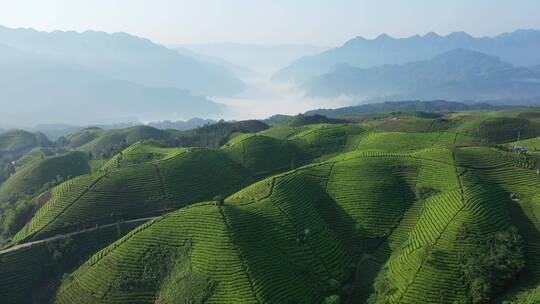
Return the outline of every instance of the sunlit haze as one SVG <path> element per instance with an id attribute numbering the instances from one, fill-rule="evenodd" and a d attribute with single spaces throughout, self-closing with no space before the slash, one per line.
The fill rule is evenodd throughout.
<path id="1" fill-rule="evenodd" d="M 518 30 L 540 29 L 540 2 L 535 0 L 508 1 L 496 0 L 462 0 L 450 1 L 410 0 L 397 1 L 335 0 L 282 0 L 264 1 L 242 0 L 210 0 L 188 1 L 166 0 L 57 0 L 43 1 L 20 0 L 14 1 L 0 0 L 0 26 L 5 27 L 0 46 L 6 47 L 4 56 L 7 63 L 14 50 L 24 52 L 28 56 L 38 55 L 40 64 L 60 60 L 64 66 L 45 71 L 36 64 L 24 66 L 38 70 L 28 75 L 35 77 L 38 85 L 43 85 L 43 80 L 55 82 L 45 85 L 46 93 L 27 89 L 29 80 L 20 67 L 12 67 L 21 81 L 6 86 L 4 102 L 13 101 L 12 112 L 17 114 L 33 111 L 17 120 L 9 113 L 0 117 L 6 124 L 56 123 L 68 117 L 68 122 L 79 121 L 84 124 L 128 120 L 146 121 L 168 119 L 188 119 L 195 116 L 216 119 L 231 119 L 264 118 L 276 114 L 295 114 L 318 108 L 333 108 L 388 98 L 436 98 L 440 95 L 399 95 L 391 85 L 373 92 L 322 88 L 329 83 L 316 78 L 346 65 L 364 68 L 426 60 L 453 49 L 466 47 L 491 55 L 518 66 L 530 66 L 536 63 L 536 54 L 494 49 L 502 43 L 477 38 L 473 44 L 467 39 L 482 37 L 495 37 Z M 110 104 L 112 100 L 116 101 L 108 112 L 102 113 L 97 106 L 92 114 L 76 112 L 80 104 L 100 102 Z M 473 95 L 452 94 L 443 97 L 459 100 L 464 98 L 501 99 L 501 93 Z M 84 73 L 73 77 L 67 69 L 84 67 Z M 61 108 L 52 115 L 39 115 L 52 107 Z M 128 89 L 116 80 L 129 81 Z M 392 44 L 385 44 L 390 37 L 397 38 Z M 171 87 L 185 91 L 169 92 Z M 151 103 L 154 108 L 142 110 Z M 347 41 L 356 41 L 345 48 Z M 379 49 L 389 53 L 379 55 Z M 530 98 L 525 91 L 522 98 Z"/>
<path id="2" fill-rule="evenodd" d="M 274 0 L 270 1 L 234 0 L 200 0 L 196 1 L 174 0 L 61 0 L 41 1 L 37 0 L 0 0 L 0 24 L 11 27 L 30 27 L 45 31 L 64 30 L 97 30 L 109 32 L 123 31 L 149 38 L 156 42 L 167 44 L 201 43 L 229 41 L 265 44 L 291 44 L 306 43 L 324 46 L 332 46 L 340 44 L 354 36 L 374 37 L 382 33 L 402 37 L 434 31 L 443 34 L 455 31 L 465 31 L 475 36 L 492 35 L 520 28 L 540 28 L 540 2 L 535 0 L 506 1 L 502 0 L 458 0 L 452 1 L 406 0 L 401 1 L 389 0 L 376 1 L 356 0 Z"/>

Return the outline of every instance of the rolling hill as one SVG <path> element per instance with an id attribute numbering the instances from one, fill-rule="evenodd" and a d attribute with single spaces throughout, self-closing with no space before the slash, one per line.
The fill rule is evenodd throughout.
<path id="1" fill-rule="evenodd" d="M 534 303 L 539 301 L 540 279 L 540 236 L 537 218 L 540 178 L 537 171 L 540 161 L 535 153 L 524 154 L 509 150 L 515 131 L 522 132 L 524 141 L 534 143 L 540 136 L 538 109 L 479 110 L 473 108 L 460 111 L 381 113 L 373 120 L 342 124 L 267 125 L 251 121 L 243 123 L 253 132 L 223 136 L 227 141 L 219 147 L 206 148 L 169 146 L 150 139 L 135 142 L 106 161 L 100 170 L 74 178 L 53 188 L 42 206 L 17 234 L 8 248 L 0 251 L 0 297 L 9 304 L 25 302 L 25 295 L 58 303 L 450 303 Z M 217 123 L 206 131 L 231 130 Z M 424 109 L 437 106 L 429 103 Z"/>
<path id="2" fill-rule="evenodd" d="M 45 147 L 51 145 L 51 144 L 45 135 L 41 133 L 32 133 L 22 130 L 11 130 L 0 134 L 0 160 L 8 160 L 15 159 L 34 148 L 34 147 L 43 146 Z"/>
<path id="3" fill-rule="evenodd" d="M 152 140 L 170 147 L 211 147 L 216 148 L 221 146 L 234 136 L 245 133 L 254 133 L 268 128 L 267 124 L 254 120 L 246 120 L 248 121 L 224 122 L 219 122 L 202 126 L 197 128 L 180 131 L 173 129 L 159 129 L 150 125 L 140 125 L 123 129 L 116 129 L 106 130 L 94 127 L 87 128 L 72 134 L 68 136 L 66 144 L 68 148 L 76 149 L 85 152 L 95 159 L 106 159 L 112 156 L 128 146 L 142 140 Z"/>
<path id="4" fill-rule="evenodd" d="M 353 38 L 341 46 L 324 52 L 318 55 L 303 57 L 273 75 L 273 81 L 288 81 L 303 82 L 313 77 L 319 76 L 328 72 L 337 64 L 345 64 L 360 68 L 367 68 L 389 64 L 404 64 L 410 62 L 423 61 L 452 50 L 461 48 L 484 53 L 493 56 L 500 57 L 502 61 L 518 66 L 531 67 L 540 64 L 540 31 L 534 30 L 518 30 L 513 32 L 501 34 L 494 37 L 487 37 L 475 38 L 463 32 L 455 32 L 443 37 L 432 32 L 422 36 L 417 35 L 406 38 L 395 38 L 383 34 L 374 39 L 366 39 L 362 37 Z"/>
<path id="5" fill-rule="evenodd" d="M 140 142 L 130 146 L 108 162 L 97 172 L 72 179 L 52 189 L 45 208 L 41 208 L 20 232 L 13 239 L 14 243 L 32 239 L 40 239 L 73 229 L 78 226 L 92 226 L 96 224 L 109 224 L 116 221 L 160 215 L 198 201 L 211 199 L 218 195 L 229 194 L 252 182 L 270 174 L 290 169 L 324 155 L 350 149 L 347 140 L 349 135 L 357 137 L 365 133 L 362 128 L 350 127 L 333 129 L 317 126 L 308 128 L 287 140 L 274 138 L 262 135 L 242 135 L 234 138 L 220 149 L 190 148 L 169 148 L 157 146 L 152 142 Z"/>
<path id="6" fill-rule="evenodd" d="M 523 229 L 534 219 L 519 217 L 521 206 L 509 205 L 507 191 L 518 191 L 524 195 L 534 190 L 519 185 L 525 182 L 531 186 L 540 182 L 533 172 L 516 167 L 495 152 L 480 148 L 464 148 L 454 151 L 439 148 L 411 154 L 382 152 L 370 153 L 353 152 L 316 165 L 311 165 L 259 182 L 227 198 L 223 204 L 216 202 L 200 203 L 176 211 L 142 226 L 98 253 L 63 282 L 56 296 L 56 302 L 84 302 L 89 300 L 105 303 L 120 301 L 137 302 L 188 299 L 192 302 L 282 303 L 288 301 L 304 303 L 325 303 L 332 301 L 358 303 L 370 296 L 379 301 L 412 303 L 441 301 L 449 302 L 467 299 L 471 287 L 462 280 L 460 255 L 485 251 L 482 240 L 514 234 L 511 224 Z M 529 271 L 536 270 L 534 239 L 526 237 L 530 245 L 524 249 L 530 262 Z M 163 267 L 152 264 L 156 257 L 160 257 Z M 515 254 L 522 259 L 521 248 L 516 248 Z M 488 297 L 495 291 L 491 289 L 481 296 Z M 465 174 L 459 172 L 465 167 L 469 168 Z M 490 161 L 477 162 L 487 157 Z"/>

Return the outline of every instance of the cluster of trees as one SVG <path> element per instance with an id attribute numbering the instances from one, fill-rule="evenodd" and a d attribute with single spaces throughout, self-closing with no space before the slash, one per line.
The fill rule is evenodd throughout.
<path id="1" fill-rule="evenodd" d="M 233 122 L 226 122 L 221 119 L 218 123 L 197 128 L 192 130 L 184 131 L 173 139 L 166 141 L 165 144 L 169 146 L 175 146 L 187 147 L 191 146 L 215 148 L 219 147 L 226 143 L 234 134 L 241 133 L 251 133 L 260 131 L 268 128 L 268 125 L 260 121 L 252 120 Z"/>
<path id="2" fill-rule="evenodd" d="M 214 147 L 219 147 L 227 142 L 231 135 L 236 132 L 240 132 L 239 128 L 235 124 L 227 123 L 221 120 L 215 124 L 202 127 L 198 127 L 190 132 L 186 132 L 174 140 L 174 143 L 170 142 L 175 146 L 191 146 Z"/>
<path id="3" fill-rule="evenodd" d="M 0 212 L 0 244 L 6 242 L 10 236 L 11 236 L 21 229 L 31 217 L 35 206 L 35 200 L 31 198 L 34 194 L 43 193 L 67 180 L 58 174 L 57 176 L 47 182 L 38 190 L 32 194 L 22 193 L 12 193 L 3 206 L 3 208 Z M 67 179 L 71 179 L 70 175 Z"/>
<path id="4" fill-rule="evenodd" d="M 468 300 L 463 303 L 474 303 L 472 304 L 488 303 L 493 295 L 508 288 L 509 284 L 525 269 L 524 243 L 516 228 L 512 227 L 494 234 L 486 238 L 479 238 L 470 226 L 462 225 L 455 240 L 466 242 L 472 245 L 470 250 L 458 256 L 461 274 L 468 291 Z M 387 269 L 383 267 L 374 282 L 373 286 L 375 291 L 370 297 L 367 303 L 374 304 L 392 303 L 390 299 L 398 289 L 391 285 L 388 279 Z M 434 248 L 428 245 L 423 248 L 421 254 L 425 262 L 430 262 L 434 257 Z M 445 292 L 441 289 L 441 303 L 444 302 Z"/>
<path id="5" fill-rule="evenodd" d="M 70 266 L 76 262 L 77 258 L 77 247 L 73 239 L 69 235 L 68 237 L 62 238 L 57 241 L 47 242 L 47 248 L 50 258 L 48 262 L 50 267 L 56 271 L 61 273 L 69 270 Z"/>
<path id="6" fill-rule="evenodd" d="M 111 144 L 104 148 L 97 150 L 93 151 L 91 150 L 87 152 L 87 155 L 89 160 L 98 159 L 108 159 L 114 156 L 122 151 L 128 147 L 129 145 L 125 139 L 120 142 L 121 143 Z"/>
<path id="7" fill-rule="evenodd" d="M 33 204 L 32 200 L 29 196 L 25 195 L 20 195 L 14 204 L 14 208 L 5 210 L 2 214 L 2 219 L 1 232 L 3 240 L 16 233 L 26 222 L 30 215 L 33 208 Z"/>
<path id="8" fill-rule="evenodd" d="M 512 142 L 518 140 L 518 138 L 523 139 L 535 137 L 539 135 L 538 130 L 538 124 L 522 118 L 508 117 L 494 117 L 481 122 L 478 127 L 470 131 L 470 135 L 480 137 L 490 143 Z"/>
<path id="9" fill-rule="evenodd" d="M 16 172 L 15 167 L 11 162 L 6 161 L 1 163 L 0 164 L 0 185 L 5 181 L 12 175 Z"/>
<path id="10" fill-rule="evenodd" d="M 523 249 L 523 240 L 515 227 L 510 227 L 509 229 L 499 232 L 484 240 L 478 242 L 479 246 L 475 249 L 465 254 L 460 257 L 460 266 L 464 281 L 468 289 L 469 298 L 472 303 L 488 303 L 491 295 L 503 289 L 521 272 L 525 269 L 525 259 Z M 464 233 L 462 240 L 475 235 L 468 234 L 468 229 L 463 229 Z"/>
<path id="11" fill-rule="evenodd" d="M 431 187 L 421 187 L 417 189 L 416 193 L 416 197 L 421 200 L 424 200 L 432 196 L 436 195 L 440 193 L 440 191 Z"/>

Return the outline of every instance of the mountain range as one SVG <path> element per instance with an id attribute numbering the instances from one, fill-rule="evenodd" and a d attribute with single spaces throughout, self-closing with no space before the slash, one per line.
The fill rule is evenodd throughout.
<path id="1" fill-rule="evenodd" d="M 289 45 L 269 45 L 242 43 L 225 42 L 223 43 L 194 44 L 182 45 L 182 48 L 191 50 L 197 53 L 209 56 L 222 58 L 232 63 L 249 68 L 263 74 L 272 73 L 288 65 L 294 61 L 304 56 L 316 55 L 328 49 L 327 48 L 307 44 Z"/>
<path id="2" fill-rule="evenodd" d="M 229 71 L 220 66 L 197 60 L 191 57 L 184 56 L 175 51 L 154 43 L 148 40 L 120 32 L 111 34 L 102 32 L 88 31 L 82 33 L 58 31 L 50 32 L 42 32 L 31 29 L 13 29 L 5 27 L 0 27 L 0 43 L 25 52 L 38 55 L 52 61 L 78 67 L 104 76 L 111 79 L 128 81 L 147 86 L 158 87 L 173 87 L 190 91 L 195 94 L 228 96 L 239 92 L 246 86 Z"/>
<path id="3" fill-rule="evenodd" d="M 188 91 L 174 87 L 162 88 L 147 86 L 124 80 L 112 80 L 96 72 L 90 71 L 82 67 L 59 62 L 43 58 L 39 55 L 26 53 L 7 46 L 0 45 L 0 66 L 2 71 L 0 75 L 0 118 L 4 123 L 16 125 L 33 125 L 39 123 L 54 123 L 89 124 L 108 121 L 130 120 L 135 117 L 157 120 L 162 117 L 172 116 L 190 117 L 198 115 L 212 115 L 220 113 L 222 106 L 203 97 L 192 95 Z"/>
<path id="4" fill-rule="evenodd" d="M 328 97 L 334 97 L 342 95 L 356 96 L 365 100 L 381 99 L 404 100 L 416 99 L 427 100 L 439 99 L 456 100 L 531 100 L 540 98 L 540 75 L 538 67 L 529 68 L 516 66 L 502 61 L 499 58 L 474 51 L 462 49 L 455 49 L 436 56 L 432 59 L 402 64 L 390 64 L 369 68 L 360 68 L 345 64 L 338 65 L 330 72 L 306 82 L 303 86 L 309 96 Z"/>
<path id="5" fill-rule="evenodd" d="M 331 49 L 314 56 L 308 56 L 301 58 L 274 74 L 273 81 L 288 81 L 301 82 L 328 72 L 337 64 L 345 63 L 360 68 L 366 68 L 389 64 L 402 64 L 417 61 L 427 60 L 448 51 L 459 48 L 472 50 L 499 57 L 503 61 L 518 66 L 530 67 L 540 64 L 540 30 L 518 30 L 513 32 L 501 34 L 494 37 L 486 37 L 476 38 L 464 32 L 455 32 L 445 36 L 441 36 L 435 33 L 429 33 L 423 36 L 417 35 L 406 38 L 394 38 L 386 34 L 382 34 L 375 39 L 366 39 L 362 37 L 357 37 L 348 41 L 340 47 Z"/>

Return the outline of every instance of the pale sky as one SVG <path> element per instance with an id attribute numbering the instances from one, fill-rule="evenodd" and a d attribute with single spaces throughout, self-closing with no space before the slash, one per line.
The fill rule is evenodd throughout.
<path id="1" fill-rule="evenodd" d="M 30 27 L 45 31 L 62 30 L 84 31 L 89 29 L 110 32 L 122 31 L 148 38 L 156 42 L 166 44 L 183 44 L 215 42 L 240 42 L 266 44 L 291 44 L 306 43 L 324 46 L 338 45 L 355 36 L 374 37 L 384 32 L 393 36 L 402 37 L 434 31 L 440 34 L 446 34 L 453 31 L 465 31 L 475 36 L 493 35 L 521 28 L 531 28 L 540 29 L 540 0 L 340 0 L 153 0 L 0 0 L 0 24 L 10 27 Z"/>

